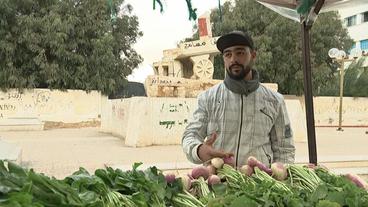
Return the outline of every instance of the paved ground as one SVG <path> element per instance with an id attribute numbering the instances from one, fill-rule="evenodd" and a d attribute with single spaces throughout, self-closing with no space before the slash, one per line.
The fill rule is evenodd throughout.
<path id="1" fill-rule="evenodd" d="M 146 165 L 155 165 L 162 169 L 188 168 L 193 165 L 187 161 L 179 145 L 171 146 L 156 146 L 140 148 L 132 148 L 124 145 L 124 141 L 108 134 L 101 133 L 98 128 L 81 128 L 79 129 L 57 129 L 41 131 L 28 131 L 20 132 L 18 131 L 0 132 L 0 139 L 10 143 L 14 143 L 22 148 L 22 165 L 34 168 L 38 172 L 42 172 L 50 176 L 62 178 L 76 171 L 79 167 L 83 167 L 92 172 L 98 168 L 103 168 L 105 165 L 127 169 L 135 162 L 142 162 Z M 364 174 L 368 174 L 368 134 L 366 134 L 367 128 L 347 128 L 342 132 L 338 131 L 334 128 L 316 128 L 318 158 L 319 161 L 331 167 L 346 167 L 348 171 L 353 167 L 359 168 Z M 296 143 L 297 152 L 296 157 L 297 162 L 308 162 L 308 149 L 307 143 Z"/>

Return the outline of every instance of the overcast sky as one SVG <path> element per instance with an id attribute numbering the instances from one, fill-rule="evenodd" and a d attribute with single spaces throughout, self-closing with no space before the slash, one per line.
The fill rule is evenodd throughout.
<path id="1" fill-rule="evenodd" d="M 177 43 L 184 38 L 189 37 L 193 34 L 192 28 L 196 22 L 188 20 L 189 16 L 187 6 L 185 0 L 161 0 L 164 5 L 164 13 L 160 13 L 160 7 L 156 2 L 156 9 L 153 11 L 153 0 L 127 0 L 125 1 L 133 6 L 133 13 L 139 18 L 139 27 L 143 34 L 138 40 L 134 47 L 139 54 L 144 58 L 144 62 L 138 68 L 133 71 L 132 75 L 128 76 L 128 80 L 132 81 L 143 82 L 147 75 L 153 74 L 152 63 L 161 60 L 163 50 L 168 49 L 175 48 Z M 192 0 L 192 4 L 194 8 L 197 8 L 197 16 L 199 16 L 210 9 L 218 6 L 218 0 Z M 221 0 L 222 4 L 225 0 Z"/>

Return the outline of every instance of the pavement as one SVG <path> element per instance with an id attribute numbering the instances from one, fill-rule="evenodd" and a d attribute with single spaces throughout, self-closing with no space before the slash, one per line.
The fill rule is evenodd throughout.
<path id="1" fill-rule="evenodd" d="M 187 161 L 180 145 L 160 146 L 155 146 L 136 148 L 129 147 L 124 145 L 124 140 L 105 133 L 100 132 L 98 128 L 81 128 L 77 129 L 56 129 L 40 131 L 4 131 L 0 132 L 0 139 L 9 143 L 14 144 L 22 149 L 21 164 L 25 167 L 33 168 L 37 172 L 43 173 L 49 176 L 60 178 L 70 175 L 82 167 L 93 173 L 96 169 L 111 166 L 115 168 L 120 168 L 124 170 L 131 169 L 132 164 L 136 162 L 142 162 L 144 167 L 155 165 L 160 169 L 165 170 L 183 170 L 191 168 L 195 165 Z M 368 128 L 344 128 L 344 131 L 336 131 L 336 128 L 316 128 L 317 150 L 318 162 L 323 164 L 337 173 L 352 173 L 368 175 L 368 133 L 367 135 Z M 305 142 L 296 142 L 296 163 L 308 163 L 308 144 Z"/>

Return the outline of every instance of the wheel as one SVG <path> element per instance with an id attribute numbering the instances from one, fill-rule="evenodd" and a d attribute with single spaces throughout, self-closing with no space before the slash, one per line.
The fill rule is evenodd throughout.
<path id="1" fill-rule="evenodd" d="M 200 79 L 212 79 L 212 78 L 214 71 L 214 67 L 211 61 L 207 59 L 203 59 L 196 62 L 193 67 L 193 71 L 196 76 Z"/>

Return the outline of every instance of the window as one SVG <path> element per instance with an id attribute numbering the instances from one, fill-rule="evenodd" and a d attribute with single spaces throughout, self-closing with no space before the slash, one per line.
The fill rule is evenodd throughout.
<path id="1" fill-rule="evenodd" d="M 349 54 L 350 54 L 352 49 L 356 48 L 356 43 L 354 42 L 350 50 L 349 49 Z"/>
<path id="2" fill-rule="evenodd" d="M 360 41 L 361 50 L 368 50 L 368 39 Z"/>
<path id="3" fill-rule="evenodd" d="M 355 25 L 356 25 L 356 15 L 346 18 L 348 28 L 349 27 Z"/>
<path id="4" fill-rule="evenodd" d="M 366 13 L 365 11 L 362 15 L 362 22 L 368 22 L 368 10 Z"/>

